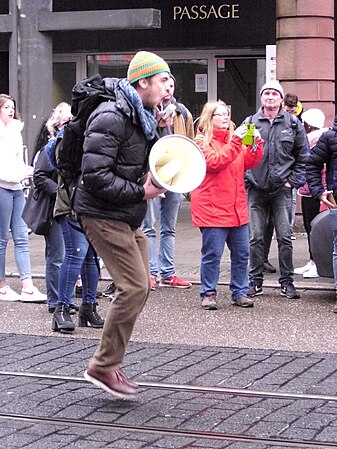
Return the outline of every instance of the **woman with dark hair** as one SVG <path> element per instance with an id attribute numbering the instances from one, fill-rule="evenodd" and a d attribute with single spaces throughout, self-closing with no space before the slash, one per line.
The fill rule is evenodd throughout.
<path id="1" fill-rule="evenodd" d="M 253 301 L 245 295 L 248 288 L 248 266 L 249 250 L 248 207 L 244 179 L 244 171 L 258 165 L 263 155 L 263 141 L 255 128 L 252 144 L 245 145 L 242 140 L 247 132 L 247 126 L 243 125 L 234 130 L 234 125 L 230 117 L 230 109 L 222 100 L 206 103 L 201 114 L 195 140 L 205 156 L 206 162 L 206 175 L 201 185 L 191 193 L 191 202 L 192 222 L 194 226 L 199 227 L 202 235 L 201 264 L 200 272 L 201 282 L 200 290 L 201 306 L 206 310 L 217 310 L 217 286 L 219 278 L 221 259 L 226 242 L 230 250 L 231 266 L 231 274 L 230 287 L 232 304 L 242 307 L 253 307 Z"/>
<path id="2" fill-rule="evenodd" d="M 23 158 L 23 143 L 21 133 L 23 126 L 16 108 L 16 104 L 14 98 L 6 94 L 0 94 L 0 219 L 0 301 L 45 302 L 46 298 L 33 284 L 32 280 L 28 241 L 28 232 L 26 224 L 22 218 L 22 214 L 25 203 L 22 180 L 33 178 L 33 167 L 25 164 Z M 6 281 L 5 270 L 6 249 L 9 237 L 9 228 L 11 232 L 14 244 L 14 254 L 22 285 L 22 289 L 20 295 L 10 288 Z"/>

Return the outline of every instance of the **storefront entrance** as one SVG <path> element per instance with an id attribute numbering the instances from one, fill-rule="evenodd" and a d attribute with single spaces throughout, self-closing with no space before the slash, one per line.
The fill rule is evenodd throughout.
<path id="1" fill-rule="evenodd" d="M 175 96 L 177 100 L 185 104 L 189 108 L 195 120 L 200 115 L 203 105 L 208 101 L 219 99 L 223 100 L 232 108 L 232 120 L 239 125 L 245 117 L 254 113 L 259 104 L 257 93 L 264 81 L 265 75 L 265 56 L 250 51 L 248 55 L 239 52 L 235 55 L 220 51 L 166 52 L 156 52 L 167 61 L 177 81 Z M 128 65 L 133 54 L 90 54 L 88 55 L 55 55 L 53 67 L 53 99 L 54 105 L 61 101 L 71 101 L 71 88 L 78 81 L 86 77 L 99 73 L 104 77 L 125 77 Z"/>

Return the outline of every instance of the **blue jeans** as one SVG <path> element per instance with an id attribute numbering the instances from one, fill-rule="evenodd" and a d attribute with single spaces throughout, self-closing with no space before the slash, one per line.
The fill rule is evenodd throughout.
<path id="1" fill-rule="evenodd" d="M 333 230 L 333 261 L 332 259 L 333 264 L 333 268 L 335 287 L 337 293 L 337 230 Z"/>
<path id="2" fill-rule="evenodd" d="M 270 194 L 264 191 L 249 187 L 248 192 L 248 196 L 250 220 L 250 263 L 249 278 L 258 284 L 262 284 L 263 280 L 264 244 L 265 231 L 269 214 L 274 223 L 278 245 L 278 253 L 280 272 L 280 276 L 279 281 L 281 285 L 284 283 L 293 282 L 293 248 L 291 238 L 291 226 L 290 222 L 292 203 L 292 189 L 283 185 L 277 192 Z"/>
<path id="3" fill-rule="evenodd" d="M 201 280 L 200 295 L 202 297 L 209 292 L 217 292 L 217 285 L 220 273 L 220 264 L 226 242 L 230 252 L 231 269 L 230 284 L 230 288 L 232 295 L 232 300 L 237 300 L 244 296 L 248 288 L 248 271 L 249 249 L 249 228 L 247 224 L 239 227 L 225 228 L 200 228 L 202 235 L 201 264 L 200 276 Z"/>
<path id="4" fill-rule="evenodd" d="M 49 308 L 55 308 L 58 300 L 58 288 L 60 269 L 64 258 L 65 252 L 64 242 L 60 223 L 54 220 L 50 228 L 48 235 L 44 236 L 45 240 L 45 259 L 46 263 L 45 272 L 45 278 L 47 297 L 47 304 Z"/>
<path id="5" fill-rule="evenodd" d="M 159 271 L 160 277 L 164 279 L 175 275 L 174 258 L 174 251 L 177 219 L 182 200 L 183 194 L 166 191 L 165 198 L 159 197 L 147 201 L 147 213 L 142 223 L 141 228 L 147 237 L 149 244 L 149 255 L 150 271 L 152 276 L 157 276 Z M 158 261 L 156 254 L 156 225 L 157 219 L 160 219 L 160 231 L 159 240 Z"/>
<path id="6" fill-rule="evenodd" d="M 65 248 L 65 256 L 61 266 L 59 280 L 58 305 L 64 304 L 69 306 L 74 300 L 74 291 L 76 282 L 79 275 L 81 275 L 83 296 L 82 300 L 82 304 L 94 304 L 96 301 L 96 295 L 99 277 L 99 268 L 97 259 L 94 251 L 86 238 L 85 234 L 82 232 L 78 222 L 69 216 L 65 216 L 58 219 L 62 229 Z"/>
<path id="7" fill-rule="evenodd" d="M 15 260 L 21 280 L 31 278 L 31 269 L 29 251 L 27 225 L 21 217 L 25 203 L 24 194 L 22 190 L 12 190 L 0 188 L 0 279 L 1 281 L 5 280 L 6 274 L 5 270 L 6 250 L 9 238 L 9 229 L 11 232 L 14 244 L 14 254 Z"/>

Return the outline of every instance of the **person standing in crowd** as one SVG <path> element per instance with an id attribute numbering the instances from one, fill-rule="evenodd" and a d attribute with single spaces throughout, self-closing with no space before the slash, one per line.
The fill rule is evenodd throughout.
<path id="1" fill-rule="evenodd" d="M 320 201 L 329 208 L 334 209 L 330 211 L 331 225 L 333 233 L 333 267 L 335 287 L 337 293 L 337 220 L 335 212 L 337 210 L 336 206 L 337 190 L 337 168 L 336 164 L 337 156 L 337 116 L 336 116 L 332 127 L 325 132 L 321 134 L 316 144 L 312 149 L 306 167 L 306 173 L 307 181 L 312 197 Z M 322 171 L 326 166 L 326 188 L 322 177 Z M 337 314 L 337 300 L 333 308 L 333 312 Z"/>
<path id="2" fill-rule="evenodd" d="M 189 282 L 181 279 L 175 274 L 174 257 L 174 253 L 176 229 L 178 214 L 183 198 L 183 194 L 167 191 L 164 195 L 147 201 L 147 211 L 141 227 L 148 239 L 149 245 L 149 258 L 151 278 L 151 290 L 155 290 L 157 280 L 158 268 L 160 275 L 159 287 L 189 288 L 192 284 Z M 169 85 L 169 89 L 167 94 L 163 99 L 159 109 L 163 110 L 170 104 L 176 105 L 176 109 L 174 114 L 173 125 L 159 129 L 159 133 L 162 137 L 168 134 L 179 134 L 194 139 L 194 131 L 192 115 L 182 103 L 178 103 L 174 97 L 175 83 L 175 78 L 170 74 Z M 156 227 L 158 216 L 160 219 L 158 258 L 157 257 L 157 247 L 156 243 L 157 225 Z"/>
<path id="3" fill-rule="evenodd" d="M 158 122 L 164 113 L 156 111 L 169 90 L 169 66 L 162 58 L 150 52 L 140 51 L 131 60 L 128 68 L 127 79 L 105 79 L 106 84 L 110 81 L 109 90 L 115 93 L 116 100 L 101 103 L 90 116 L 87 122 L 82 163 L 82 174 L 74 197 L 74 209 L 89 240 L 102 259 L 116 286 L 115 299 L 110 302 L 100 343 L 90 362 L 84 377 L 95 385 L 118 397 L 131 398 L 137 393 L 138 385 L 127 378 L 120 368 L 136 321 L 144 306 L 151 290 L 147 238 L 140 227 L 146 213 L 147 201 L 164 193 L 166 189 L 158 188 L 153 184 L 151 175 L 148 171 L 148 155 L 155 138 Z M 164 126 L 172 123 L 172 118 L 161 121 Z"/>
<path id="4" fill-rule="evenodd" d="M 249 271 L 250 285 L 247 295 L 251 297 L 263 294 L 264 237 L 267 223 L 269 218 L 274 221 L 278 246 L 278 253 L 280 272 L 281 295 L 291 299 L 295 299 L 301 297 L 293 285 L 293 249 L 292 245 L 290 219 L 292 203 L 292 189 L 301 187 L 305 181 L 305 166 L 307 155 L 307 141 L 304 129 L 300 121 L 282 108 L 282 102 L 284 94 L 281 84 L 277 81 L 269 81 L 263 85 L 260 91 L 261 99 L 261 106 L 257 113 L 244 121 L 254 123 L 264 141 L 264 154 L 261 162 L 258 166 L 246 172 L 246 183 L 248 194 L 250 221 L 250 267 Z"/>
<path id="5" fill-rule="evenodd" d="M 284 109 L 291 114 L 293 114 L 302 122 L 303 107 L 296 94 L 286 93 L 282 104 Z M 291 228 L 291 239 L 296 241 L 296 237 L 293 230 L 294 228 L 296 213 L 297 191 L 294 187 L 292 190 L 292 204 L 290 220 Z"/>
<path id="6" fill-rule="evenodd" d="M 290 93 L 286 93 L 284 97 L 284 99 L 282 103 L 282 106 L 288 113 L 293 114 L 302 122 L 303 107 L 301 102 L 299 100 L 297 95 L 295 94 Z"/>
<path id="7" fill-rule="evenodd" d="M 60 175 L 58 175 L 58 184 L 55 205 L 53 214 L 55 219 L 61 226 L 65 249 L 65 255 L 60 268 L 58 284 L 58 296 L 55 311 L 54 309 L 52 320 L 52 331 L 73 332 L 75 329 L 75 325 L 70 316 L 73 308 L 75 287 L 77 279 L 81 275 L 83 289 L 82 302 L 78 312 L 78 321 L 79 327 L 85 327 L 89 325 L 93 328 L 103 328 L 104 321 L 97 312 L 96 294 L 99 278 L 99 264 L 96 253 L 88 241 L 81 227 L 73 213 L 71 206 L 71 201 L 64 183 Z M 50 164 L 53 169 L 57 170 L 57 158 L 58 144 L 63 135 L 64 127 L 56 134 L 55 139 L 49 142 L 45 148 L 46 155 Z"/>
<path id="8" fill-rule="evenodd" d="M 0 94 L 0 220 L 0 301 L 46 302 L 46 295 L 42 294 L 33 284 L 31 273 L 27 226 L 22 217 L 25 201 L 22 180 L 33 178 L 33 167 L 25 164 L 23 158 L 23 147 L 22 134 L 23 122 L 20 121 L 20 116 L 16 108 L 16 102 L 12 96 L 5 94 Z M 21 281 L 22 287 L 20 295 L 10 288 L 6 281 L 5 269 L 6 251 L 10 230 L 14 244 L 14 254 Z"/>
<path id="9" fill-rule="evenodd" d="M 294 273 L 299 275 L 303 275 L 304 278 L 315 278 L 319 277 L 312 253 L 310 240 L 311 224 L 312 220 L 317 216 L 320 211 L 321 203 L 319 199 L 311 196 L 308 184 L 306 184 L 299 188 L 298 193 L 301 198 L 301 204 L 304 227 L 307 234 L 310 261 L 305 265 L 299 268 L 295 268 Z M 310 149 L 314 147 L 322 133 L 327 131 L 329 129 L 324 127 L 325 117 L 324 113 L 319 109 L 312 108 L 303 112 L 302 119 L 303 124 L 306 131 Z M 322 182 L 325 183 L 325 175 Z"/>
<path id="10" fill-rule="evenodd" d="M 201 280 L 200 295 L 202 308 L 206 310 L 217 310 L 217 287 L 220 271 L 220 263 L 226 242 L 230 251 L 231 267 L 230 287 L 232 304 L 242 307 L 253 307 L 253 300 L 247 297 L 249 248 L 248 207 L 244 179 L 244 171 L 257 166 L 263 155 L 263 141 L 258 130 L 254 129 L 254 145 L 244 146 L 242 140 L 248 130 L 244 124 L 234 131 L 229 108 L 222 100 L 214 102 L 209 102 L 204 105 L 200 118 L 195 140 L 198 145 L 203 152 L 206 160 L 206 175 L 200 186 L 191 192 L 191 209 L 193 226 L 200 228 L 202 239 L 200 276 Z"/>
<path id="11" fill-rule="evenodd" d="M 267 223 L 265 237 L 264 239 L 265 243 L 265 247 L 264 266 L 263 271 L 266 273 L 276 273 L 276 269 L 269 261 L 269 256 L 270 248 L 274 231 L 274 222 L 270 216 Z M 295 115 L 298 119 L 302 121 L 303 107 L 296 94 L 286 93 L 284 99 L 282 103 L 282 107 L 290 114 Z M 296 212 L 296 206 L 297 192 L 294 187 L 292 190 L 292 205 L 290 218 L 291 230 L 291 239 L 296 241 L 296 237 L 293 231 L 294 226 L 295 222 Z"/>
<path id="12" fill-rule="evenodd" d="M 71 117 L 71 108 L 69 104 L 65 102 L 61 102 L 56 106 L 51 115 L 44 125 L 37 139 L 37 144 L 42 146 L 35 149 L 34 168 L 34 173 L 33 180 L 36 187 L 46 195 L 51 195 L 55 204 L 57 188 L 57 170 L 50 164 L 44 148 L 50 139 L 55 139 L 56 134 Z M 65 250 L 61 226 L 59 222 L 53 218 L 53 211 L 51 211 L 51 223 L 48 234 L 44 235 L 45 243 L 45 279 L 47 295 L 47 305 L 49 313 L 54 313 L 57 305 L 60 268 L 64 259 Z M 71 307 L 79 308 L 72 303 Z M 42 136 L 46 136 L 44 140 Z"/>

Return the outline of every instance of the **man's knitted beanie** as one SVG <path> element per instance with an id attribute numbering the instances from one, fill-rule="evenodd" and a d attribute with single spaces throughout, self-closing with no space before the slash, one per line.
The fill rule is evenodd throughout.
<path id="1" fill-rule="evenodd" d="M 141 79 L 150 77 L 159 73 L 167 72 L 170 73 L 169 65 L 160 57 L 153 53 L 145 51 L 139 51 L 133 58 L 130 62 L 127 73 L 127 78 L 131 85 L 132 84 Z"/>
<path id="2" fill-rule="evenodd" d="M 263 85 L 260 91 L 260 95 L 262 95 L 263 91 L 269 89 L 275 90 L 279 92 L 282 98 L 284 98 L 284 91 L 280 83 L 276 80 L 270 80 Z"/>

